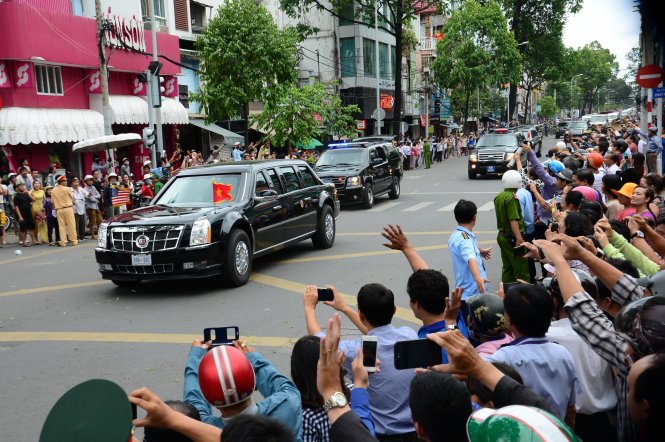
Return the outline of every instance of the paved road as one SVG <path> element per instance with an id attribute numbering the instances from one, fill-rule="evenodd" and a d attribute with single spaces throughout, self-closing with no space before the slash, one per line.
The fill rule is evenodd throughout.
<path id="1" fill-rule="evenodd" d="M 182 397 L 182 373 L 190 342 L 206 327 L 238 325 L 241 333 L 282 371 L 289 373 L 291 344 L 306 332 L 302 307 L 302 291 L 305 284 L 333 285 L 346 295 L 350 305 L 355 305 L 355 293 L 364 283 L 381 282 L 395 291 L 398 308 L 396 324 L 418 326 L 410 310 L 405 288 L 410 269 L 402 255 L 382 247 L 381 227 L 388 223 L 398 223 L 404 228 L 429 264 L 452 277 L 447 240 L 456 225 L 452 211 L 459 198 L 474 200 L 480 211 L 476 231 L 482 245 L 495 244 L 495 221 L 491 200 L 501 187 L 499 179 L 467 180 L 465 158 L 455 158 L 426 170 L 422 169 L 406 172 L 401 197 L 395 201 L 380 196 L 372 210 L 344 209 L 338 220 L 336 243 L 331 250 L 315 251 L 309 241 L 256 261 L 251 283 L 238 289 L 224 289 L 209 281 L 190 281 L 143 284 L 134 290 L 119 288 L 99 278 L 90 241 L 75 248 L 31 247 L 16 257 L 13 246 L 0 249 L 0 266 L 3 284 L 0 291 L 0 388 L 5 406 L 0 421 L 4 440 L 37 441 L 41 426 L 52 404 L 71 386 L 90 378 L 106 378 L 115 381 L 128 391 L 146 384 L 165 399 Z M 491 288 L 495 288 L 500 278 L 500 259 L 495 245 L 495 257 L 487 265 Z M 322 322 L 331 315 L 330 309 L 322 304 L 316 313 Z M 343 332 L 349 337 L 358 335 L 346 321 Z"/>

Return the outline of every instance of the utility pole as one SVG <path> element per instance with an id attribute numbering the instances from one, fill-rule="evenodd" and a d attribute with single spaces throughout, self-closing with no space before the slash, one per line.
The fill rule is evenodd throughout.
<path id="1" fill-rule="evenodd" d="M 100 65 L 102 112 L 104 123 L 104 135 L 113 135 L 110 114 L 108 79 L 108 73 L 105 52 L 105 29 L 104 22 L 101 10 L 101 0 L 95 0 L 95 9 L 98 38 L 98 48 Z M 114 155 L 112 149 L 107 149 L 107 171 L 112 171 L 114 167 Z"/>
<path id="2" fill-rule="evenodd" d="M 376 81 L 376 107 L 377 117 L 380 116 L 380 88 L 379 49 L 378 17 L 379 0 L 375 0 L 375 59 Z M 381 135 L 381 120 L 377 118 L 376 127 L 376 135 Z"/>
<path id="3" fill-rule="evenodd" d="M 161 113 L 161 102 L 155 109 L 155 116 L 157 139 L 157 149 L 158 151 L 157 160 L 163 156 L 164 149 Z M 150 0 L 151 39 L 152 43 L 153 62 L 158 63 L 157 40 L 154 7 L 154 2 L 157 0 Z M 159 95 L 161 86 L 160 81 L 160 76 L 158 75 L 152 77 L 151 85 L 155 88 L 156 94 Z M 158 166 L 157 162 L 153 159 L 153 168 Z"/>

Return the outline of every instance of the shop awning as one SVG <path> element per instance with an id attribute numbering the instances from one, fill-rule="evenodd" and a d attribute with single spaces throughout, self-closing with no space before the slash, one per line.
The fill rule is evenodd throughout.
<path id="1" fill-rule="evenodd" d="M 147 97 L 128 95 L 110 95 L 109 100 L 112 124 L 149 124 Z M 162 103 L 161 112 L 163 124 L 188 124 L 189 121 L 187 111 L 178 100 L 162 97 Z M 102 113 L 102 104 L 100 95 L 90 95 L 90 108 Z"/>
<path id="2" fill-rule="evenodd" d="M 0 109 L 0 145 L 36 144 L 43 143 L 72 142 L 98 137 L 104 135 L 103 119 L 102 115 L 94 110 L 80 109 L 54 109 L 10 107 Z"/>
<path id="3" fill-rule="evenodd" d="M 190 119 L 188 123 L 200 128 L 214 133 L 223 136 L 225 140 L 225 144 L 230 145 L 236 142 L 244 143 L 244 137 L 240 135 L 219 126 L 215 124 L 206 124 L 205 120 L 199 119 Z"/>

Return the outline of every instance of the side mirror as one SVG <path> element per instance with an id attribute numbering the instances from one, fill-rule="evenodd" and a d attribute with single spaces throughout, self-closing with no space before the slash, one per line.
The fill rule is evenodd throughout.
<path id="1" fill-rule="evenodd" d="M 385 161 L 383 159 L 379 158 L 375 158 L 371 161 L 371 165 L 374 166 L 376 166 L 381 164 Z"/>

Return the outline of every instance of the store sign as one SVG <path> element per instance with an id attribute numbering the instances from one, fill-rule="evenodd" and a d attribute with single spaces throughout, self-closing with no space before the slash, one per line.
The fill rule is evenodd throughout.
<path id="1" fill-rule="evenodd" d="M 138 19 L 134 16 L 130 18 L 123 17 L 116 15 L 111 12 L 111 7 L 109 7 L 105 18 L 111 21 L 115 26 L 116 32 L 106 31 L 106 46 L 123 48 L 124 45 L 136 50 L 146 51 L 146 47 L 144 30 L 144 26 L 142 20 Z"/>
<path id="2" fill-rule="evenodd" d="M 138 75 L 134 75 L 133 77 L 132 75 L 132 89 L 133 95 L 138 96 L 143 96 L 147 95 L 147 83 L 141 82 L 141 81 Z"/>
<path id="3" fill-rule="evenodd" d="M 89 94 L 97 94 L 101 93 L 101 71 L 95 71 L 87 77 L 86 82 L 86 87 Z"/>
<path id="4" fill-rule="evenodd" d="M 164 91 L 163 96 L 173 98 L 179 97 L 179 92 L 177 80 L 177 77 L 173 76 L 164 76 Z"/>
<path id="5" fill-rule="evenodd" d="M 4 61 L 0 61 L 0 88 L 10 88 L 11 84 L 9 76 L 9 72 L 8 63 Z"/>
<path id="6" fill-rule="evenodd" d="M 380 108 L 385 110 L 388 111 L 392 111 L 392 110 L 394 106 L 394 102 L 395 100 L 393 96 L 385 94 L 381 94 L 380 97 Z"/>
<path id="7" fill-rule="evenodd" d="M 32 63 L 26 62 L 20 62 L 14 64 L 14 68 L 13 73 L 16 88 L 30 88 L 34 87 L 34 78 L 33 74 Z"/>
<path id="8" fill-rule="evenodd" d="M 357 121 L 356 122 L 356 126 L 357 130 L 365 130 L 366 128 L 366 120 L 359 120 Z"/>

